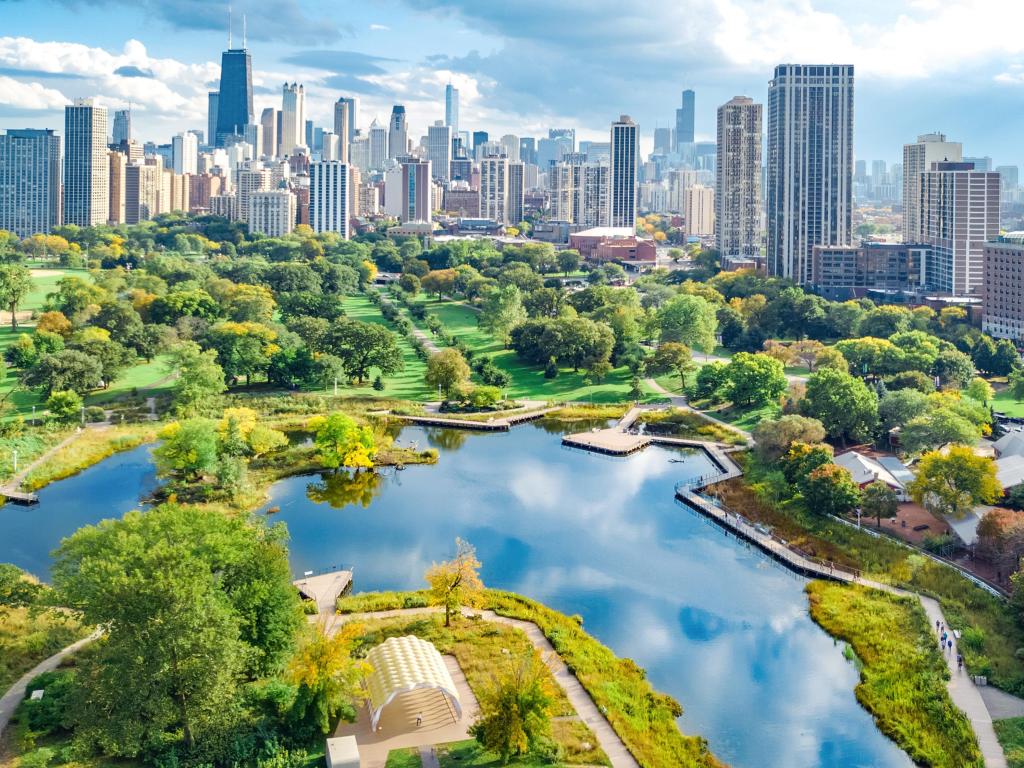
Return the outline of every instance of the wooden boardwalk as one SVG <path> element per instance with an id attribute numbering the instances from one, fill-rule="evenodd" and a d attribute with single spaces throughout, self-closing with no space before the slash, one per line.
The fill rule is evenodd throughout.
<path id="1" fill-rule="evenodd" d="M 292 582 L 303 598 L 314 602 L 317 606 L 319 615 L 324 616 L 333 615 L 336 611 L 337 599 L 351 588 L 353 574 L 351 570 L 339 570 L 316 575 L 309 575 Z"/>
<path id="2" fill-rule="evenodd" d="M 515 425 L 539 419 L 551 412 L 557 410 L 562 406 L 550 406 L 541 409 L 510 414 L 505 416 L 493 418 L 487 421 L 479 421 L 467 419 L 449 418 L 438 415 L 419 416 L 415 415 L 390 414 L 395 418 L 421 425 L 465 429 L 480 431 L 508 431 Z"/>

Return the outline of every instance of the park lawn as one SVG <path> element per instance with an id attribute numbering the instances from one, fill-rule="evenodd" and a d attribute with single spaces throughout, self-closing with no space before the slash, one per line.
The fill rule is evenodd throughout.
<path id="1" fill-rule="evenodd" d="M 170 355 L 158 355 L 151 361 L 147 362 L 142 360 L 137 364 L 127 369 L 105 390 L 98 390 L 89 394 L 85 401 L 86 405 L 101 405 L 124 396 L 134 394 L 132 390 L 147 390 L 140 394 L 149 395 L 170 391 L 171 386 L 170 375 L 166 367 Z"/>
<path id="2" fill-rule="evenodd" d="M 385 768 L 422 768 L 422 762 L 417 748 L 402 748 L 389 751 L 386 761 Z"/>
<path id="3" fill-rule="evenodd" d="M 372 382 L 380 371 L 372 368 L 368 379 L 361 384 L 353 382 L 345 387 L 344 394 L 349 394 L 374 397 L 385 397 L 404 400 L 428 401 L 436 398 L 436 393 L 425 384 L 426 364 L 417 357 L 409 341 L 404 337 L 396 333 L 404 362 L 404 368 L 402 372 L 391 376 L 383 377 L 384 389 L 379 391 L 373 389 Z M 395 330 L 363 293 L 352 296 L 346 296 L 343 304 L 347 318 L 366 322 L 372 322 L 386 327 L 390 330 Z"/>
<path id="4" fill-rule="evenodd" d="M 995 411 L 1002 413 L 1012 417 L 1024 417 L 1024 402 L 1019 402 L 1014 399 L 1009 389 L 1005 389 L 996 392 L 991 404 Z"/>
<path id="5" fill-rule="evenodd" d="M 718 410 L 712 409 L 707 409 L 707 413 L 741 430 L 751 431 L 761 422 L 767 419 L 773 419 L 778 417 L 780 409 L 776 403 L 763 406 L 747 408 L 730 405 Z"/>
<path id="6" fill-rule="evenodd" d="M 942 768 L 983 768 L 984 763 L 970 722 L 950 699 L 946 685 L 949 673 L 923 609 L 918 601 L 863 587 L 813 581 L 807 585 L 811 618 L 830 634 L 849 643 L 861 664 L 861 680 L 855 690 L 858 701 L 873 715 L 880 730 L 894 740 L 916 764 Z"/>
<path id="7" fill-rule="evenodd" d="M 56 292 L 59 281 L 65 277 L 71 275 L 86 278 L 90 275 L 86 269 L 72 269 L 49 266 L 44 266 L 42 269 L 55 274 L 38 275 L 39 270 L 32 269 L 34 286 L 19 305 L 19 310 L 37 311 L 42 309 L 48 294 Z"/>
<path id="8" fill-rule="evenodd" d="M 600 403 L 621 402 L 629 399 L 632 375 L 626 366 L 615 368 L 601 384 L 588 383 L 586 371 L 577 372 L 562 367 L 556 379 L 545 379 L 542 368 L 522 361 L 513 350 L 507 349 L 489 333 L 477 325 L 477 313 L 462 302 L 440 301 L 424 301 L 429 312 L 435 314 L 453 336 L 463 341 L 475 356 L 488 355 L 498 367 L 509 373 L 512 381 L 506 392 L 507 397 L 518 400 L 575 401 Z M 644 387 L 646 400 L 656 393 Z"/>
<path id="9" fill-rule="evenodd" d="M 554 765 L 539 757 L 527 756 L 512 759 L 507 763 L 503 763 L 500 757 L 483 749 L 475 740 L 471 739 L 460 742 L 454 742 L 437 746 L 438 761 L 441 768 L 498 768 L 502 766 L 510 766 L 514 768 L 541 768 Z M 388 768 L 391 768 L 390 754 Z"/>
<path id="10" fill-rule="evenodd" d="M 993 724 L 999 741 L 1003 748 L 1007 760 L 1008 768 L 1024 768 L 1024 717 L 1018 717 L 994 721 Z"/>

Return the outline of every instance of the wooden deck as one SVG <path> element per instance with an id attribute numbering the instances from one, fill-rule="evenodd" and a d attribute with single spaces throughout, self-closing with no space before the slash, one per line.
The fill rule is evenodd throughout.
<path id="1" fill-rule="evenodd" d="M 2 488 L 0 494 L 8 501 L 19 505 L 28 506 L 36 504 L 39 502 L 37 494 L 30 492 L 26 492 L 9 488 Z"/>
<path id="2" fill-rule="evenodd" d="M 306 576 L 292 582 L 302 597 L 315 603 L 321 616 L 332 616 L 336 611 L 336 604 L 339 597 L 351 588 L 353 574 L 351 570 L 339 570 L 326 573 Z"/>
<path id="3" fill-rule="evenodd" d="M 542 418 L 545 415 L 560 408 L 562 406 L 551 406 L 542 409 L 512 414 L 484 421 L 479 421 L 467 419 L 449 418 L 438 415 L 417 416 L 413 415 L 391 414 L 395 418 L 421 425 L 484 431 L 508 431 L 515 425 Z"/>

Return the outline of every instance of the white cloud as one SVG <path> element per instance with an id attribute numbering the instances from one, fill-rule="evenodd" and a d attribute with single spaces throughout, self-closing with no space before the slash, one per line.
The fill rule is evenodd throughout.
<path id="1" fill-rule="evenodd" d="M 371 31 L 390 31 L 392 28 L 386 25 L 373 23 L 368 26 Z"/>
<path id="2" fill-rule="evenodd" d="M 5 107 L 29 110 L 43 110 L 58 109 L 69 103 L 68 99 L 56 89 L 48 88 L 37 82 L 24 82 L 5 76 L 0 76 L 0 101 Z"/>

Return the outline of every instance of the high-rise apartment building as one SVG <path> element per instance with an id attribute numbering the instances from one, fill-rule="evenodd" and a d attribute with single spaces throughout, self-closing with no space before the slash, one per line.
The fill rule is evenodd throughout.
<path id="1" fill-rule="evenodd" d="M 609 189 L 608 226 L 634 228 L 636 220 L 637 180 L 638 156 L 638 128 L 628 115 L 622 115 L 617 122 L 612 123 L 610 133 L 611 155 Z"/>
<path id="2" fill-rule="evenodd" d="M 854 67 L 850 65 L 779 65 L 769 87 L 767 157 L 767 267 L 770 274 L 791 279 L 800 284 L 810 283 L 813 249 L 815 245 L 849 245 L 852 233 L 853 119 L 854 111 Z"/>
<path id="3" fill-rule="evenodd" d="M 524 218 L 525 186 L 525 166 L 523 162 L 514 161 L 508 163 L 507 169 L 508 173 L 508 185 L 506 221 L 513 226 L 517 226 Z"/>
<path id="4" fill-rule="evenodd" d="M 124 153 L 112 150 L 108 152 L 109 172 L 109 179 L 108 202 L 109 207 L 108 224 L 115 225 L 125 223 L 126 205 L 126 173 L 129 162 L 128 156 Z"/>
<path id="5" fill-rule="evenodd" d="M 922 199 L 923 241 L 932 247 L 932 256 L 927 268 L 927 283 L 935 289 L 957 296 L 981 294 L 984 277 L 984 244 L 999 234 L 1000 181 L 996 172 L 975 170 L 972 163 L 937 162 L 921 175 Z"/>
<path id="6" fill-rule="evenodd" d="M 280 152 L 278 127 L 279 117 L 279 112 L 271 107 L 264 109 L 261 115 L 260 124 L 262 128 L 263 146 L 263 154 L 270 158 L 279 156 Z"/>
<path id="7" fill-rule="evenodd" d="M 224 146 L 225 137 L 236 134 L 241 136 L 245 125 L 252 123 L 254 118 L 251 56 L 245 48 L 230 49 L 222 53 L 221 74 L 216 110 L 216 132 L 208 138 L 208 142 L 215 146 Z"/>
<path id="8" fill-rule="evenodd" d="M 60 138 L 50 129 L 10 129 L 0 136 L 0 230 L 7 230 L 23 238 L 39 233 L 48 233 L 61 223 L 60 199 L 61 171 Z"/>
<path id="9" fill-rule="evenodd" d="M 417 158 L 406 155 L 401 158 L 399 167 L 389 172 L 388 179 L 385 190 L 385 201 L 388 205 L 388 210 L 398 216 L 400 222 L 430 222 L 432 213 L 432 173 L 430 161 Z"/>
<path id="10" fill-rule="evenodd" d="M 435 122 L 433 126 L 428 127 L 426 149 L 427 157 L 430 161 L 434 178 L 443 181 L 450 180 L 452 137 L 452 127 L 439 120 Z"/>
<path id="11" fill-rule="evenodd" d="M 113 144 L 118 145 L 124 142 L 130 141 L 132 137 L 131 130 L 131 112 L 129 108 L 122 110 L 116 110 L 114 114 L 112 130 L 112 140 Z"/>
<path id="12" fill-rule="evenodd" d="M 503 153 L 509 158 L 510 162 L 518 162 L 521 160 L 520 153 L 520 141 L 519 137 L 511 134 L 506 134 L 499 140 Z"/>
<path id="13" fill-rule="evenodd" d="M 342 162 L 347 164 L 349 160 L 349 145 L 352 133 L 351 99 L 341 98 L 334 104 L 334 128 L 333 133 L 337 137 L 339 145 L 338 149 L 339 153 L 338 159 Z"/>
<path id="14" fill-rule="evenodd" d="M 509 167 L 508 158 L 499 156 L 483 158 L 480 162 L 480 214 L 482 218 L 489 219 L 502 224 L 508 224 Z"/>
<path id="15" fill-rule="evenodd" d="M 248 232 L 262 234 L 271 237 L 280 237 L 293 231 L 296 221 L 297 205 L 296 196 L 289 190 L 256 191 L 249 197 Z"/>
<path id="16" fill-rule="evenodd" d="M 250 197 L 257 192 L 270 190 L 273 180 L 273 173 L 271 169 L 263 168 L 259 163 L 251 161 L 244 161 L 235 172 L 234 186 L 238 198 L 237 213 L 239 220 L 246 221 L 250 210 Z"/>
<path id="17" fill-rule="evenodd" d="M 983 304 L 982 331 L 998 338 L 1007 338 L 1018 342 L 1024 339 L 1024 232 L 1011 232 L 983 245 Z"/>
<path id="18" fill-rule="evenodd" d="M 340 137 L 331 132 L 324 132 L 321 139 L 321 143 L 320 156 L 321 160 L 345 162 L 341 157 L 341 147 L 342 143 Z"/>
<path id="19" fill-rule="evenodd" d="M 65 107 L 65 127 L 64 194 L 63 213 L 64 223 L 88 226 L 104 224 L 109 216 L 108 186 L 109 182 L 109 162 L 107 153 L 108 114 L 106 108 L 95 106 L 91 99 L 75 99 L 73 103 Z"/>
<path id="20" fill-rule="evenodd" d="M 761 252 L 762 105 L 747 97 L 737 96 L 717 109 L 717 153 L 715 195 L 715 224 L 716 246 L 722 256 L 740 255 L 757 257 Z"/>
<path id="21" fill-rule="evenodd" d="M 305 94 L 303 84 L 293 83 L 284 83 L 282 90 L 282 97 L 280 155 L 287 156 L 295 154 L 297 148 L 306 146 L 305 137 Z"/>
<path id="22" fill-rule="evenodd" d="M 905 144 L 903 148 L 903 241 L 907 243 L 919 243 L 924 241 L 925 234 L 922 213 L 922 174 L 931 169 L 933 162 L 960 162 L 962 158 L 962 144 L 958 142 L 948 142 L 945 135 L 941 133 L 931 133 L 918 136 L 917 141 L 911 144 Z"/>
<path id="23" fill-rule="evenodd" d="M 389 122 L 388 135 L 388 158 L 393 159 L 408 154 L 408 130 L 405 107 L 401 105 L 394 105 Z"/>
<path id="24" fill-rule="evenodd" d="M 450 127 L 453 135 L 457 135 L 459 131 L 459 91 L 451 83 L 447 83 L 445 91 L 445 125 Z"/>
<path id="25" fill-rule="evenodd" d="M 676 110 L 676 126 L 675 137 L 677 150 L 681 145 L 693 144 L 695 140 L 695 91 L 687 89 L 682 91 L 681 98 L 681 107 Z"/>
<path id="26" fill-rule="evenodd" d="M 345 239 L 349 239 L 349 228 L 351 195 L 349 166 L 339 161 L 328 160 L 310 163 L 309 213 L 310 225 L 315 232 L 336 232 Z"/>
<path id="27" fill-rule="evenodd" d="M 693 185 L 687 189 L 684 200 L 683 214 L 687 234 L 692 236 L 705 237 L 714 234 L 714 220 L 715 194 L 712 188 L 701 185 Z"/>
<path id="28" fill-rule="evenodd" d="M 388 131 L 374 119 L 369 128 L 368 163 L 369 170 L 381 170 L 389 156 L 388 147 Z"/>
<path id="29" fill-rule="evenodd" d="M 140 222 L 150 220 L 160 212 L 160 200 L 163 174 L 161 166 L 153 164 L 135 163 L 127 166 L 125 170 L 125 215 L 124 220 L 126 224 L 136 224 Z"/>
<path id="30" fill-rule="evenodd" d="M 172 137 L 173 167 L 174 172 L 178 174 L 197 174 L 198 144 L 197 137 L 192 132 L 184 132 Z"/>

